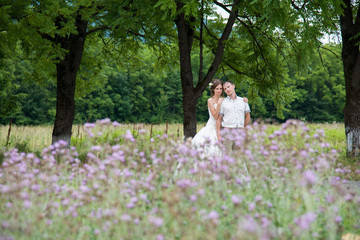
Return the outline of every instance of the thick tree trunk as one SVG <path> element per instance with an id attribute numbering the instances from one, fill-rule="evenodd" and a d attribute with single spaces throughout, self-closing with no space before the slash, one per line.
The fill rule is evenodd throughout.
<path id="1" fill-rule="evenodd" d="M 193 95 L 186 92 L 183 92 L 183 103 L 184 123 L 183 122 L 184 129 L 184 135 L 185 139 L 189 137 L 193 137 L 196 133 L 196 122 L 197 124 L 196 115 L 196 105 L 198 98 L 194 98 Z"/>
<path id="2" fill-rule="evenodd" d="M 52 144 L 60 140 L 65 140 L 70 147 L 72 127 L 75 111 L 75 85 L 77 73 L 79 69 L 83 52 L 86 35 L 87 22 L 81 19 L 81 16 L 78 16 L 76 22 L 77 29 L 78 33 L 76 35 L 72 34 L 68 37 L 60 37 L 56 39 L 57 43 L 60 43 L 62 48 L 68 50 L 64 58 L 60 62 L 56 64 L 57 76 L 57 89 L 56 112 L 54 127 L 52 135 Z"/>
<path id="3" fill-rule="evenodd" d="M 194 31 L 190 25 L 186 23 L 185 17 L 183 13 L 180 13 L 175 20 L 178 32 L 178 41 L 180 57 L 180 73 L 182 89 L 183 97 L 183 108 L 184 120 L 183 124 L 184 128 L 184 135 L 185 139 L 189 137 L 193 137 L 196 133 L 196 103 L 199 96 L 194 96 L 193 76 L 191 64 L 191 51 L 193 40 L 194 35 Z M 182 2 L 178 2 L 178 11 L 180 11 L 183 6 Z"/>
<path id="4" fill-rule="evenodd" d="M 358 54 L 356 61 L 354 65 L 349 64 L 349 62 L 343 60 L 344 68 L 344 72 L 352 72 L 352 75 L 345 74 L 346 90 L 346 102 L 344 110 L 345 129 L 347 144 L 347 156 L 360 156 L 360 59 L 360 55 Z"/>
<path id="5" fill-rule="evenodd" d="M 352 7 L 350 0 L 344 0 L 344 14 L 340 16 L 340 22 L 343 45 L 342 52 L 342 58 L 344 70 L 346 93 L 346 102 L 344 110 L 345 129 L 347 144 L 347 156 L 360 156 L 360 62 L 359 47 L 357 44 L 360 39 L 357 35 L 360 33 L 360 16 L 358 12 L 354 22 Z"/>

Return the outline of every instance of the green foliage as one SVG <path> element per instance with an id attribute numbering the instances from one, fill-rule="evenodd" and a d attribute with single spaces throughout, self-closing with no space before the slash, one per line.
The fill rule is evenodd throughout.
<path id="1" fill-rule="evenodd" d="M 82 17 L 89 22 L 89 31 L 103 29 L 88 35 L 76 84 L 76 108 L 75 123 L 93 122 L 97 119 L 108 118 L 121 122 L 144 122 L 149 123 L 182 122 L 182 90 L 178 67 L 179 54 L 174 36 L 176 36 L 173 21 L 176 14 L 176 2 L 172 0 L 153 1 L 124 1 L 120 3 L 114 0 L 94 2 L 83 0 L 72 3 L 60 1 L 44 1 L 44 5 L 36 1 L 8 1 L 1 6 L 0 39 L 3 45 L 0 49 L 0 123 L 7 124 L 12 118 L 16 124 L 37 124 L 52 123 L 55 115 L 55 101 L 56 95 L 54 82 L 56 75 L 54 64 L 66 54 L 66 50 L 43 37 L 64 36 L 76 34 L 74 14 L 80 12 Z M 303 2 L 307 12 L 300 11 L 288 1 L 264 1 L 240 2 L 238 18 L 226 47 L 221 68 L 216 75 L 217 78 L 228 79 L 236 82 L 238 95 L 249 97 L 253 118 L 272 118 L 282 121 L 289 118 L 295 118 L 315 122 L 343 121 L 342 112 L 345 94 L 342 67 L 340 61 L 324 50 L 319 51 L 322 56 L 321 60 L 314 56 L 314 49 L 322 45 L 317 39 L 326 31 L 333 31 L 333 27 L 321 28 L 324 20 L 329 27 L 337 21 L 335 13 L 340 7 L 338 1 Z M 206 30 L 203 37 L 205 44 L 203 70 L 209 68 L 224 23 L 223 19 L 214 10 L 214 1 L 203 1 L 203 9 L 206 19 Z M 183 1 L 183 11 L 187 17 L 195 17 L 193 29 L 198 31 L 201 3 L 197 1 Z M 203 122 L 209 118 L 206 103 L 209 94 L 206 89 L 197 104 L 197 120 Z M 199 71 L 198 32 L 196 34 L 192 56 L 192 69 L 195 77 Z M 66 19 L 60 28 L 56 27 L 59 15 Z M 325 46 L 339 55 L 339 46 Z M 325 7 L 330 7 L 325 11 L 318 11 Z M 33 87 L 34 82 L 40 85 Z M 198 81 L 196 76 L 194 83 Z"/>
<path id="2" fill-rule="evenodd" d="M 143 57 L 134 56 L 135 60 L 126 64 L 118 65 L 113 62 L 105 63 L 93 81 L 90 76 L 79 80 L 82 91 L 76 96 L 76 104 L 75 123 L 94 122 L 98 119 L 110 118 L 115 121 L 126 123 L 130 122 L 159 123 L 177 123 L 182 122 L 182 97 L 180 80 L 178 70 L 168 67 L 158 72 L 153 61 L 157 54 L 145 48 L 138 53 Z M 285 119 L 294 118 L 314 122 L 343 122 L 342 110 L 345 103 L 345 92 L 342 66 L 341 62 L 334 53 L 340 55 L 340 46 L 324 45 L 319 55 L 315 54 L 305 70 L 299 72 L 295 64 L 288 64 L 286 68 L 287 76 L 282 83 L 281 91 L 288 94 L 286 98 L 282 95 L 278 94 L 278 90 L 265 87 L 260 91 L 248 77 L 241 77 L 233 72 L 229 72 L 222 78 L 236 81 L 236 91 L 239 96 L 249 97 L 252 113 L 252 118 L 273 119 L 283 121 L 279 116 L 274 102 L 283 102 L 283 114 Z M 28 125 L 50 124 L 54 121 L 56 92 L 54 83 L 51 79 L 42 81 L 34 85 L 30 76 L 33 72 L 33 68 L 29 61 L 21 61 L 13 66 L 12 74 L 14 79 L 10 82 L 6 81 L 7 86 L 12 87 L 0 90 L 1 100 L 17 105 L 9 105 L 9 109 L 2 106 L 3 116 L 0 120 L 0 124 L 8 124 L 11 118 L 15 124 Z M 207 100 L 211 95 L 207 88 L 197 102 L 197 121 L 206 122 L 208 118 Z M 194 63 L 193 69 L 195 74 L 198 70 L 198 66 Z M 196 59 L 199 55 L 195 54 L 192 58 Z M 209 61 L 207 53 L 205 63 Z"/>

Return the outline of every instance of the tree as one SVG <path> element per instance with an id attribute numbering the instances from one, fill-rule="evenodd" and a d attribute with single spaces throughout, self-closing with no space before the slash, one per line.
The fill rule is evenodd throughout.
<path id="1" fill-rule="evenodd" d="M 55 73 L 57 85 L 56 112 L 54 127 L 52 135 L 52 143 L 56 142 L 61 139 L 70 143 L 72 126 L 74 120 L 76 84 L 79 80 L 78 75 L 81 65 L 84 60 L 83 55 L 89 53 L 91 44 L 98 44 L 100 41 L 94 41 L 95 37 L 100 37 L 104 46 L 114 44 L 113 38 L 127 46 L 127 50 L 136 47 L 136 44 L 126 44 L 136 41 L 136 36 L 143 36 L 138 32 L 146 29 L 142 23 L 137 21 L 139 9 L 147 9 L 138 1 L 124 1 L 120 3 L 116 1 L 96 1 L 86 0 L 78 1 L 44 0 L 40 1 L 32 0 L 25 1 L 7 1 L 1 5 L 1 11 L 7 13 L 8 18 L 4 17 L 7 21 L 5 32 L 8 38 L 15 35 L 19 39 L 26 55 L 45 65 Z M 101 59 L 93 57 L 92 60 L 100 65 Z M 83 67 L 85 71 L 91 71 L 90 68 Z M 13 21 L 17 27 L 11 28 Z M 84 49 L 85 43 L 89 43 L 88 47 Z M 127 38 L 130 34 L 135 38 Z M 145 16 L 146 11 L 141 11 Z M 87 85 L 92 85 L 88 80 Z M 19 30 L 23 33 L 18 35 Z M 20 7 L 21 11 L 17 11 Z"/>
<path id="2" fill-rule="evenodd" d="M 360 30 L 360 3 L 357 1 L 343 0 L 343 12 L 340 16 L 340 22 L 342 41 L 342 58 L 344 71 L 346 94 L 346 101 L 344 111 L 345 129 L 347 144 L 347 153 L 351 156 L 360 156 L 360 57 L 359 52 Z"/>
<path id="3" fill-rule="evenodd" d="M 344 109 L 345 130 L 347 146 L 347 154 L 350 156 L 360 156 L 360 81 L 360 61 L 359 54 L 360 26 L 360 5 L 359 1 L 343 0 L 333 0 L 329 1 L 321 1 L 317 2 L 307 1 L 301 1 L 298 3 L 292 2 L 293 8 L 297 11 L 309 28 L 302 30 L 310 35 L 310 29 L 320 32 L 326 32 L 330 34 L 336 34 L 340 30 L 341 34 L 342 48 L 342 60 L 344 72 L 346 95 L 346 101 Z"/>

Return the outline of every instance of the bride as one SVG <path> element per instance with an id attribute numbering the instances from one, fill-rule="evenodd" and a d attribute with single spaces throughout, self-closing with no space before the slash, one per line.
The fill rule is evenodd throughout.
<path id="1" fill-rule="evenodd" d="M 219 115 L 221 105 L 224 99 L 221 97 L 223 90 L 223 82 L 219 79 L 214 79 L 209 85 L 211 92 L 211 97 L 207 100 L 209 115 L 209 119 L 205 127 L 202 128 L 194 137 L 191 144 L 197 149 L 202 151 L 202 156 L 221 156 L 221 152 L 217 145 L 218 141 L 216 130 L 216 120 Z M 248 102 L 248 98 L 243 98 L 244 102 Z"/>

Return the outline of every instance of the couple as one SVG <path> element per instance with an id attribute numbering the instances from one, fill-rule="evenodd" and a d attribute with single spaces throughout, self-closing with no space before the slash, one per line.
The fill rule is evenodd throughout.
<path id="1" fill-rule="evenodd" d="M 209 84 L 212 97 L 208 99 L 208 103 L 209 119 L 205 127 L 198 132 L 192 140 L 192 145 L 197 148 L 202 150 L 206 156 L 220 156 L 221 154 L 220 150 L 217 145 L 218 142 L 222 142 L 221 133 L 221 128 L 228 129 L 238 129 L 246 127 L 250 122 L 250 110 L 247 98 L 238 97 L 235 92 L 235 84 L 229 81 L 223 83 L 220 79 L 215 79 Z M 221 97 L 223 90 L 227 95 L 226 99 Z"/>

